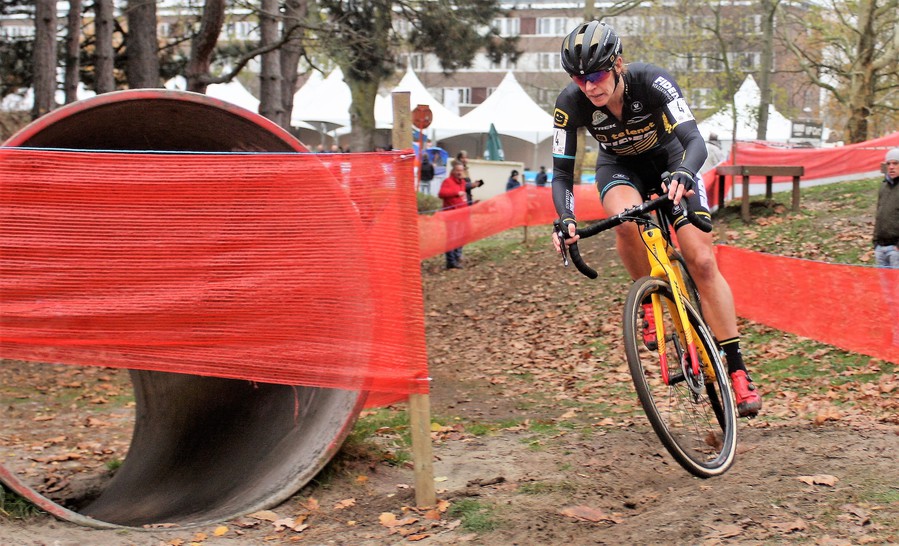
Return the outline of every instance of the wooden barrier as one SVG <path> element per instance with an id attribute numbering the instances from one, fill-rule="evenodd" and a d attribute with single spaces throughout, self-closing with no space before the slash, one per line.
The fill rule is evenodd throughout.
<path id="1" fill-rule="evenodd" d="M 744 222 L 750 222 L 749 205 L 749 176 L 765 176 L 766 190 L 765 196 L 767 201 L 772 200 L 772 185 L 774 176 L 792 176 L 792 211 L 799 211 L 799 200 L 800 192 L 799 188 L 800 178 L 804 173 L 804 166 L 775 166 L 753 165 L 720 165 L 715 169 L 718 177 L 718 206 L 723 208 L 724 197 L 725 176 L 733 176 L 736 184 L 736 176 L 742 176 L 742 192 L 741 215 Z"/>

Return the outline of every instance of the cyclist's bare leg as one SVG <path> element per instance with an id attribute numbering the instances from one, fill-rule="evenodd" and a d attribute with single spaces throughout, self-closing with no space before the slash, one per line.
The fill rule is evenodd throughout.
<path id="1" fill-rule="evenodd" d="M 737 326 L 733 296 L 729 286 L 719 270 L 714 256 L 712 234 L 703 232 L 691 225 L 685 225 L 676 231 L 682 254 L 687 262 L 687 266 L 701 296 L 703 315 L 716 338 L 721 341 L 739 336 Z"/>
<path id="2" fill-rule="evenodd" d="M 645 249 L 636 223 L 626 222 L 615 228 L 617 252 L 630 276 L 635 280 L 650 273 L 650 268 Z M 610 216 L 617 214 L 628 208 L 641 204 L 643 200 L 638 191 L 631 186 L 621 185 L 612 188 L 607 191 L 602 202 L 606 214 Z"/>

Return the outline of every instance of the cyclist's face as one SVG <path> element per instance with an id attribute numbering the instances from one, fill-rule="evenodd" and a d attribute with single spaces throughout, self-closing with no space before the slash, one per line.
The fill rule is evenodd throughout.
<path id="1" fill-rule="evenodd" d="M 607 105 L 615 90 L 615 72 L 621 62 L 620 57 L 611 70 L 593 73 L 582 76 L 572 76 L 572 80 L 577 84 L 579 88 L 595 106 L 601 107 Z"/>

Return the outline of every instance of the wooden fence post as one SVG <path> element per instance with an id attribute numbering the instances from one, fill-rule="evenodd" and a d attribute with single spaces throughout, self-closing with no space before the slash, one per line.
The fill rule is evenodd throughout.
<path id="1" fill-rule="evenodd" d="M 411 433 L 416 505 L 420 507 L 436 506 L 436 499 L 433 466 L 433 451 L 431 441 L 431 426 L 429 394 L 414 394 L 409 395 L 409 417 Z M 405 149 L 412 148 L 410 93 L 406 92 L 392 92 L 393 118 L 392 140 L 394 149 Z"/>

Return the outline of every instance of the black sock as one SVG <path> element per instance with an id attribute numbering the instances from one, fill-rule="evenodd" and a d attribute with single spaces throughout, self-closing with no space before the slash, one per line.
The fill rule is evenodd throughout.
<path id="1" fill-rule="evenodd" d="M 739 342 L 740 342 L 739 337 L 735 337 L 719 342 L 720 348 L 724 351 L 728 369 L 728 373 L 731 374 L 737 371 L 742 370 L 748 372 L 742 358 Z"/>

